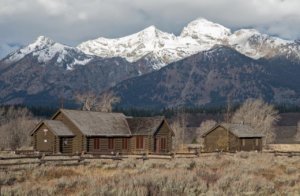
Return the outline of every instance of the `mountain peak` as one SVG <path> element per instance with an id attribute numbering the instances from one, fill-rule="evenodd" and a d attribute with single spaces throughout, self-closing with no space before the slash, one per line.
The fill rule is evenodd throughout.
<path id="1" fill-rule="evenodd" d="M 231 30 L 221 25 L 210 21 L 203 18 L 199 18 L 189 23 L 183 30 L 180 36 L 183 37 L 189 36 L 195 38 L 202 38 L 219 39 L 223 39 L 231 35 Z"/>
<path id="2" fill-rule="evenodd" d="M 152 25 L 148 27 L 141 31 L 144 32 L 154 32 L 158 29 L 153 25 Z"/>
<path id="3" fill-rule="evenodd" d="M 136 34 L 133 34 L 133 36 L 136 35 L 142 37 L 146 39 L 153 38 L 151 39 L 159 37 L 160 35 L 167 34 L 163 32 L 158 29 L 153 25 L 150 26 L 144 29 Z"/>
<path id="4" fill-rule="evenodd" d="M 33 44 L 38 45 L 51 45 L 55 43 L 53 40 L 48 37 L 41 35 L 42 36 L 38 36 L 36 40 L 35 40 Z"/>

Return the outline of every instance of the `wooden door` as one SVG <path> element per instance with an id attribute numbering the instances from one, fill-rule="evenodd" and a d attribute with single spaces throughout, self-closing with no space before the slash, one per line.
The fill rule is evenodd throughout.
<path id="1" fill-rule="evenodd" d="M 100 151 L 100 138 L 94 138 L 93 141 L 93 151 Z"/>
<path id="2" fill-rule="evenodd" d="M 155 151 L 156 153 L 160 153 L 160 139 L 159 138 L 155 138 Z"/>

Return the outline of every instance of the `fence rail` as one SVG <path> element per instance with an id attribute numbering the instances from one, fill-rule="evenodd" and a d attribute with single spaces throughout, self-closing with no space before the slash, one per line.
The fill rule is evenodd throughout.
<path id="1" fill-rule="evenodd" d="M 114 160 L 118 161 L 123 160 L 128 158 L 132 158 L 145 161 L 148 160 L 153 160 L 157 159 L 166 160 L 171 160 L 175 158 L 191 158 L 204 157 L 218 155 L 225 155 L 234 156 L 234 153 L 227 153 L 223 152 L 209 153 L 185 152 L 180 152 L 167 155 L 161 155 L 153 154 L 145 155 L 147 154 L 139 155 L 107 155 L 93 154 L 95 155 L 87 154 L 80 154 L 82 155 L 74 154 L 65 155 L 63 154 L 56 154 L 48 155 L 50 154 L 26 155 L 19 155 L 8 157 L 0 157 L 0 169 L 4 169 L 11 166 L 32 165 L 43 165 L 49 163 L 61 166 L 70 166 L 85 165 L 90 163 L 89 160 Z M 260 153 L 271 153 L 275 156 L 288 156 L 286 157 L 300 156 L 300 152 L 290 151 L 269 151 Z"/>

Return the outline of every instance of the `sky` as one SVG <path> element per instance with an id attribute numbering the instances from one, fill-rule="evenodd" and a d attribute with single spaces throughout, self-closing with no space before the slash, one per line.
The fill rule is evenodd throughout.
<path id="1" fill-rule="evenodd" d="M 139 31 L 151 25 L 155 26 L 160 30 L 179 35 L 184 26 L 193 20 L 200 18 L 205 18 L 234 30 L 242 28 L 255 28 L 261 32 L 278 36 L 285 39 L 300 39 L 300 0 L 0 0 L 0 58 L 17 49 L 18 47 L 26 45 L 32 42 L 40 35 L 47 36 L 58 42 L 72 46 L 75 46 L 84 41 L 101 37 L 113 38 L 125 36 Z"/>

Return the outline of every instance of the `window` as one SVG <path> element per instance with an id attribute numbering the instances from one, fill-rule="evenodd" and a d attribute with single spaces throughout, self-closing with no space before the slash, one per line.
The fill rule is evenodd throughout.
<path id="1" fill-rule="evenodd" d="M 122 141 L 122 149 L 128 149 L 128 138 L 123 138 Z"/>
<path id="2" fill-rule="evenodd" d="M 257 139 L 255 141 L 257 147 L 259 144 L 259 140 Z"/>
<path id="3" fill-rule="evenodd" d="M 112 138 L 108 138 L 108 149 L 113 149 L 114 147 L 114 139 Z"/>
<path id="4" fill-rule="evenodd" d="M 66 145 L 68 145 L 68 141 L 65 137 L 63 140 L 63 144 Z"/>
<path id="5" fill-rule="evenodd" d="M 160 141 L 160 146 L 161 150 L 165 150 L 166 148 L 166 138 L 161 138 Z"/>
<path id="6" fill-rule="evenodd" d="M 100 139 L 98 138 L 94 138 L 94 149 L 99 149 L 100 147 Z"/>
<path id="7" fill-rule="evenodd" d="M 143 136 L 137 136 L 136 139 L 136 148 L 139 149 L 143 149 L 144 147 L 144 140 Z"/>
<path id="8" fill-rule="evenodd" d="M 242 139 L 242 146 L 245 146 L 245 139 Z"/>

